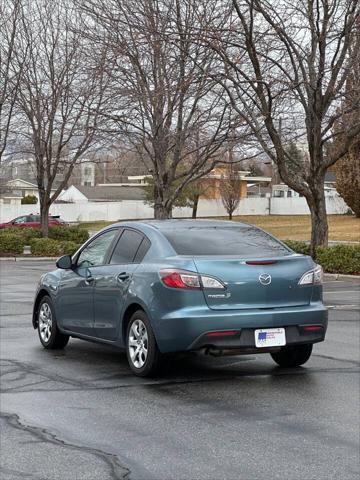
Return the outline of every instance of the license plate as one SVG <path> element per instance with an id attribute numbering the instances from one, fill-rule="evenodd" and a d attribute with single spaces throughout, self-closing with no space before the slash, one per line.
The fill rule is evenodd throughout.
<path id="1" fill-rule="evenodd" d="M 266 347 L 283 346 L 286 344 L 285 329 L 283 328 L 271 328 L 269 329 L 259 329 L 255 330 L 255 343 L 256 347 L 261 348 Z"/>

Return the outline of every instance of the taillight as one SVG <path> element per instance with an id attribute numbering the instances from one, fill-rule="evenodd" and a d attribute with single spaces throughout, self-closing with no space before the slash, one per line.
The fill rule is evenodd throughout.
<path id="1" fill-rule="evenodd" d="M 323 270 L 321 266 L 320 265 L 316 265 L 314 269 L 304 273 L 298 283 L 300 285 L 321 285 L 323 280 Z"/>
<path id="2" fill-rule="evenodd" d="M 162 270 L 160 272 L 160 276 L 163 283 L 167 286 L 172 288 L 189 289 L 200 289 L 199 275 L 184 271 L 180 271 Z"/>
<path id="3" fill-rule="evenodd" d="M 221 281 L 213 277 L 205 275 L 198 274 L 194 272 L 183 270 L 165 269 L 160 271 L 160 277 L 162 281 L 167 287 L 181 289 L 218 289 L 225 290 L 225 285 Z"/>

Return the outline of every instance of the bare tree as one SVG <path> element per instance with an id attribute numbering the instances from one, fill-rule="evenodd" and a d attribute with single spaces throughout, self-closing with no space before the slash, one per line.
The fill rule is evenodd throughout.
<path id="1" fill-rule="evenodd" d="M 27 49 L 27 57 L 21 76 L 17 102 L 22 121 L 20 133 L 28 147 L 28 153 L 35 158 L 37 184 L 39 192 L 42 235 L 48 236 L 48 217 L 50 207 L 67 184 L 75 165 L 81 161 L 89 150 L 96 147 L 98 139 L 97 134 L 102 111 L 106 106 L 106 93 L 107 83 L 102 63 L 103 56 L 99 53 L 98 66 L 96 70 L 88 68 L 89 58 L 86 46 L 74 29 L 80 19 L 72 4 L 66 0 L 45 2 L 37 0 L 27 4 L 23 10 L 21 35 L 17 38 L 15 48 L 15 58 L 19 63 L 23 57 L 24 49 Z"/>
<path id="2" fill-rule="evenodd" d="M 232 220 L 233 213 L 239 205 L 240 201 L 240 196 L 241 180 L 238 172 L 232 163 L 227 168 L 226 175 L 221 179 L 220 186 L 220 194 L 223 205 L 228 214 L 230 220 Z"/>
<path id="3" fill-rule="evenodd" d="M 324 148 L 339 132 L 334 132 L 333 127 L 339 115 L 338 106 L 346 94 L 345 82 L 354 59 L 349 53 L 350 44 L 357 52 L 360 48 L 359 19 L 359 0 L 245 0 L 232 0 L 233 10 L 227 13 L 226 20 L 221 20 L 204 34 L 207 42 L 223 61 L 224 69 L 218 76 L 219 82 L 228 93 L 232 106 L 251 129 L 265 152 L 276 165 L 282 180 L 292 188 L 305 196 L 311 213 L 312 225 L 312 254 L 318 245 L 327 245 L 328 233 L 324 187 L 325 173 L 347 150 L 353 139 L 360 131 L 360 125 L 356 124 L 343 130 L 343 144 L 341 149 L 329 151 L 329 155 L 324 155 Z M 289 146 L 293 142 L 305 152 L 304 161 L 299 164 L 289 156 Z M 359 91 L 348 105 L 348 111 L 359 110 Z"/>
<path id="4" fill-rule="evenodd" d="M 13 62 L 15 41 L 20 28 L 22 4 L 21 0 L 0 0 L 0 31 L 1 35 L 0 48 L 0 163 L 5 150 L 10 129 L 11 121 L 14 115 L 14 110 L 15 102 L 19 85 L 19 77 L 22 69 L 24 57 L 20 61 L 15 70 Z M 26 57 L 26 47 L 23 53 Z"/>
<path id="5" fill-rule="evenodd" d="M 107 116 L 116 126 L 118 135 L 125 135 L 144 162 L 150 165 L 149 171 L 154 177 L 154 213 L 156 218 L 167 218 L 171 216 L 172 208 L 177 198 L 186 186 L 210 171 L 216 163 L 223 160 L 221 153 L 232 124 L 232 110 L 226 94 L 211 76 L 219 65 L 216 55 L 207 47 L 198 42 L 200 20 L 210 26 L 216 2 L 212 0 L 195 1 L 165 0 L 154 1 L 150 0 L 79 0 L 82 9 L 89 17 L 87 35 L 97 45 L 105 45 L 108 50 L 107 67 L 113 81 L 113 107 Z"/>
<path id="6" fill-rule="evenodd" d="M 336 188 L 338 192 L 345 201 L 354 212 L 356 217 L 360 218 L 360 132 L 352 141 L 345 155 L 335 164 L 334 169 L 336 176 Z M 344 131 L 349 128 L 353 128 L 360 123 L 360 108 L 349 112 L 349 108 L 360 95 L 360 50 L 351 48 L 351 53 L 356 61 L 354 62 L 352 70 L 349 74 L 346 81 L 346 87 L 348 94 L 340 108 L 341 115 L 335 124 L 334 129 L 335 133 L 340 132 L 336 137 L 333 146 L 334 150 L 338 149 L 343 150 L 344 138 Z"/>

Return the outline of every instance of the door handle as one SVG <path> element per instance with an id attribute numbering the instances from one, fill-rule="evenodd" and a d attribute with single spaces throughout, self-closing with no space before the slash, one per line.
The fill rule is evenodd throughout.
<path id="1" fill-rule="evenodd" d="M 122 282 L 128 279 L 129 279 L 130 275 L 125 272 L 123 272 L 119 274 L 118 273 L 117 280 Z"/>

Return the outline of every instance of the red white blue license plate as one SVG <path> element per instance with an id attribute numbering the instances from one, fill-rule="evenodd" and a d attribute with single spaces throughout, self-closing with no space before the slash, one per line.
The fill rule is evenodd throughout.
<path id="1" fill-rule="evenodd" d="M 259 329 L 255 330 L 255 343 L 256 347 L 260 348 L 267 347 L 273 347 L 282 346 L 286 345 L 285 328 L 270 328 L 268 329 Z"/>

